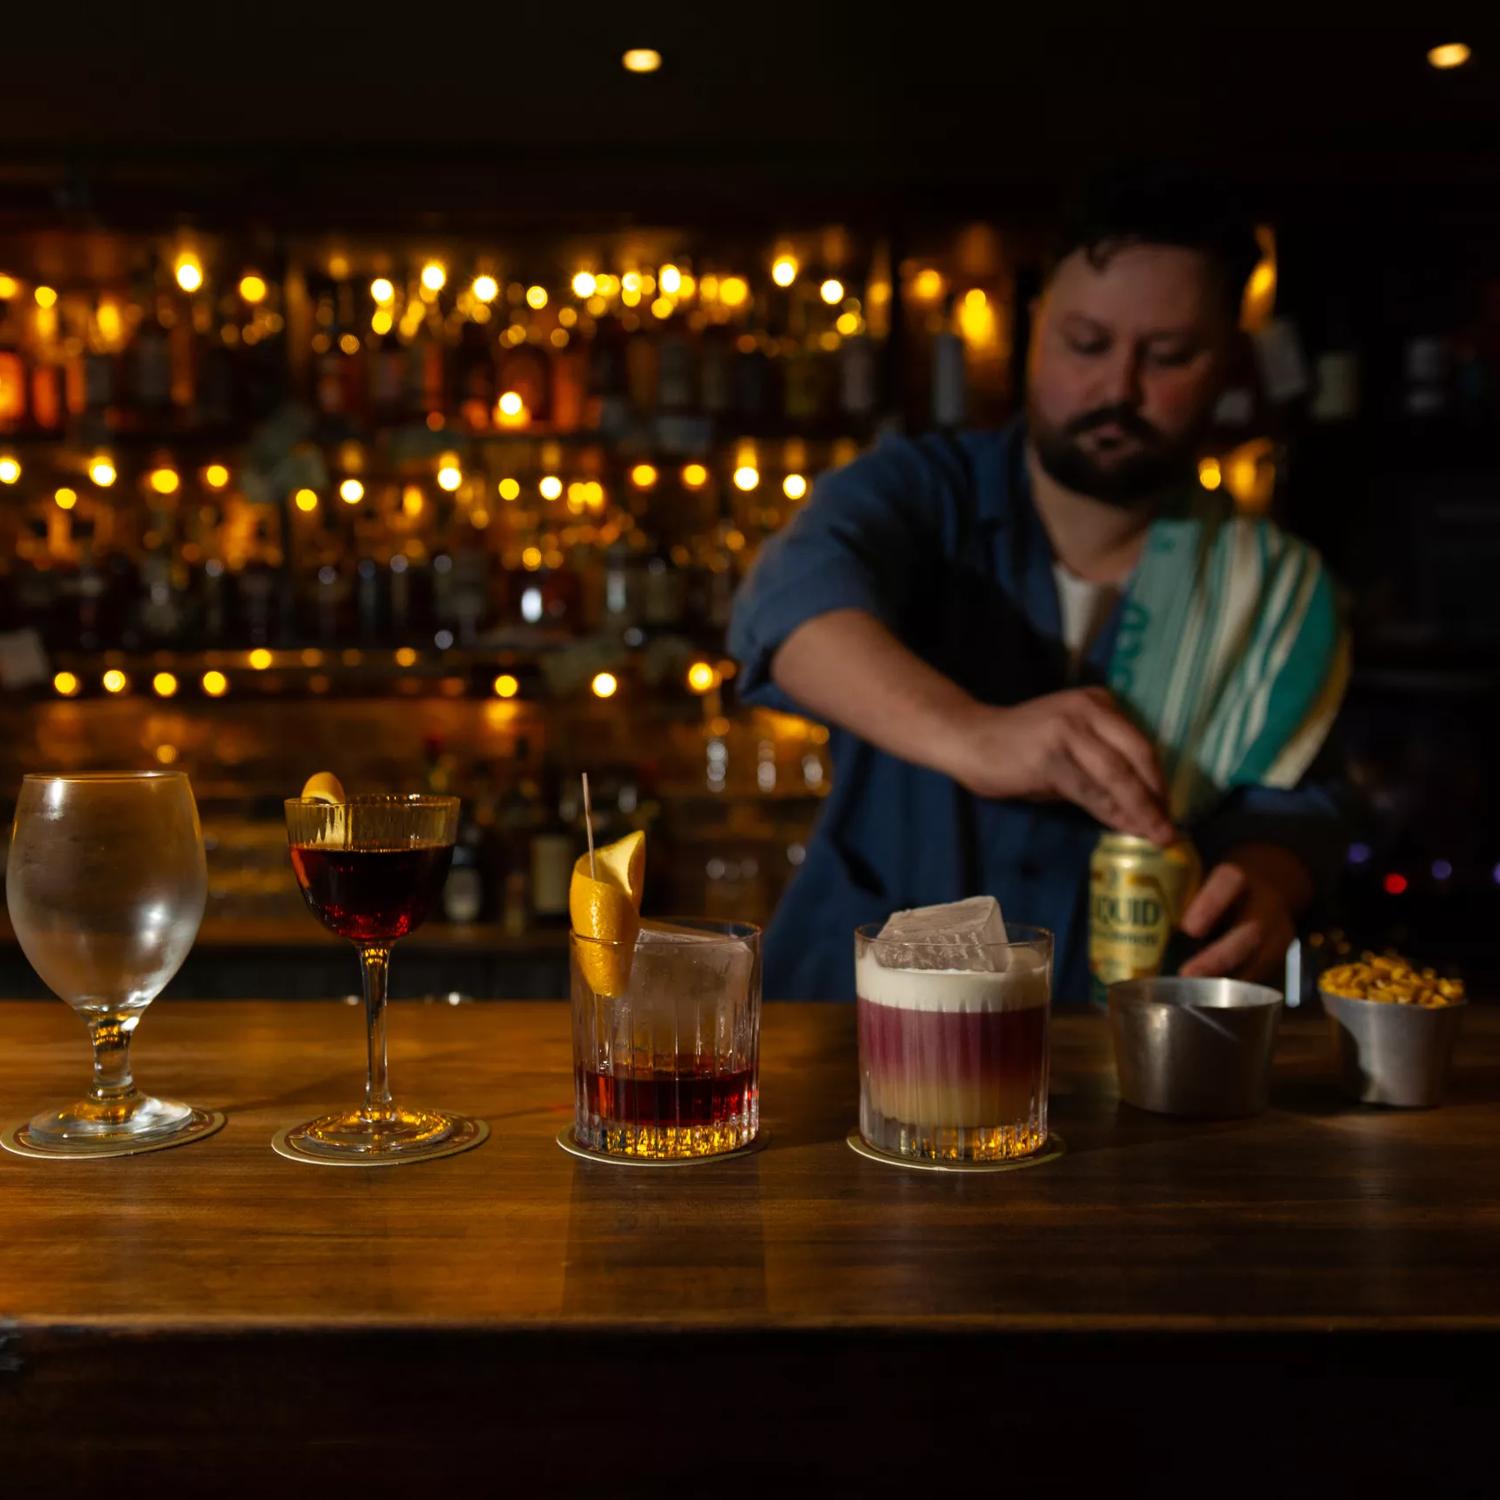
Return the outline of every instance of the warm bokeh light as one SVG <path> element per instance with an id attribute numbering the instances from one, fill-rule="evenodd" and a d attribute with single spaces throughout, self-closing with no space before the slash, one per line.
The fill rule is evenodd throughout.
<path id="1" fill-rule="evenodd" d="M 1469 45 L 1459 42 L 1455 42 L 1432 47 L 1427 54 L 1427 60 L 1434 69 L 1445 70 L 1459 67 L 1468 62 L 1472 54 Z"/>
<path id="2" fill-rule="evenodd" d="M 800 474 L 792 473 L 785 476 L 782 487 L 784 495 L 791 500 L 801 500 L 807 494 L 808 486 L 806 478 Z"/>
<path id="3" fill-rule="evenodd" d="M 524 412 L 524 402 L 519 393 L 512 391 L 506 391 L 500 396 L 497 403 L 497 409 L 503 415 L 509 417 L 518 417 Z"/>
<path id="4" fill-rule="evenodd" d="M 621 278 L 621 285 L 622 291 L 634 295 L 640 294 L 643 289 L 643 280 L 639 272 L 631 271 L 623 274 Z"/>
<path id="5" fill-rule="evenodd" d="M 209 670 L 202 675 L 201 682 L 202 689 L 208 696 L 217 698 L 223 696 L 227 692 L 229 685 L 228 680 L 224 673 L 217 670 Z"/>
<path id="6" fill-rule="evenodd" d="M 600 672 L 592 679 L 591 690 L 596 697 L 603 699 L 607 699 L 613 696 L 618 688 L 617 678 L 609 672 Z"/>
<path id="7" fill-rule="evenodd" d="M 701 694 L 707 693 L 718 684 L 718 675 L 715 669 L 709 662 L 700 660 L 692 663 L 687 674 L 687 684 L 693 692 Z"/>
<path id="8" fill-rule="evenodd" d="M 800 267 L 796 258 L 790 255 L 781 255 L 774 260 L 771 269 L 772 280 L 780 287 L 788 287 L 793 284 L 798 274 Z"/>
<path id="9" fill-rule="evenodd" d="M 418 652 L 410 646 L 404 646 L 395 650 L 394 659 L 397 665 L 403 668 L 409 668 L 415 665 L 418 659 Z"/>
<path id="10" fill-rule="evenodd" d="M 56 305 L 58 298 L 56 290 L 46 285 L 40 285 L 35 288 L 33 295 L 36 305 L 44 309 L 49 309 Z"/>
<path id="11" fill-rule="evenodd" d="M 682 470 L 681 476 L 683 484 L 688 488 L 693 489 L 702 487 L 707 481 L 709 476 L 707 469 L 700 463 L 688 463 Z"/>
<path id="12" fill-rule="evenodd" d="M 730 276 L 722 279 L 719 284 L 719 298 L 725 306 L 733 308 L 741 306 L 747 301 L 749 294 L 748 284 L 744 278 L 737 276 Z"/>
<path id="13" fill-rule="evenodd" d="M 474 297 L 482 303 L 487 304 L 492 303 L 499 294 L 499 282 L 492 276 L 486 274 L 478 276 L 474 279 L 471 288 Z"/>
<path id="14" fill-rule="evenodd" d="M 155 674 L 152 680 L 152 690 L 160 697 L 169 698 L 175 695 L 178 689 L 178 680 L 172 672 L 163 671 Z"/>
<path id="15" fill-rule="evenodd" d="M 736 487 L 742 491 L 747 492 L 753 491 L 758 485 L 760 480 L 759 472 L 754 466 L 746 464 L 740 466 L 734 471 L 733 480 Z"/>
<path id="16" fill-rule="evenodd" d="M 20 286 L 17 280 L 8 274 L 0 274 L 0 301 L 13 299 L 19 292 Z"/>
<path id="17" fill-rule="evenodd" d="M 550 501 L 554 501 L 561 497 L 563 490 L 563 484 L 560 478 L 554 475 L 547 475 L 540 480 L 538 488 L 542 497 Z"/>
<path id="18" fill-rule="evenodd" d="M 546 289 L 539 285 L 533 285 L 527 288 L 525 299 L 529 307 L 535 310 L 540 310 L 546 307 L 548 300 L 548 295 Z"/>
<path id="19" fill-rule="evenodd" d="M 654 317 L 663 320 L 671 316 L 674 310 L 674 304 L 668 296 L 661 296 L 654 299 L 650 306 L 650 310 Z"/>
<path id="20" fill-rule="evenodd" d="M 247 273 L 241 277 L 238 286 L 239 295 L 247 304 L 258 305 L 265 300 L 268 290 L 267 282 L 259 274 Z"/>
<path id="21" fill-rule="evenodd" d="M 642 462 L 635 465 L 630 472 L 631 483 L 639 489 L 651 489 L 658 481 L 658 471 L 652 464 Z"/>
<path id="22" fill-rule="evenodd" d="M 840 314 L 835 322 L 835 327 L 838 333 L 845 337 L 852 337 L 860 331 L 861 320 L 857 312 L 847 311 Z"/>
<path id="23" fill-rule="evenodd" d="M 830 306 L 835 305 L 842 301 L 845 291 L 843 283 L 835 278 L 828 278 L 820 285 L 820 295 L 823 301 Z"/>
<path id="24" fill-rule="evenodd" d="M 157 746 L 154 753 L 158 763 L 165 766 L 175 764 L 179 758 L 179 752 L 176 746 L 168 743 L 164 743 Z"/>
<path id="25" fill-rule="evenodd" d="M 503 501 L 512 502 L 519 498 L 521 491 L 521 487 L 518 481 L 512 477 L 505 477 L 498 482 L 497 492 Z"/>
<path id="26" fill-rule="evenodd" d="M 660 267 L 658 282 L 661 292 L 670 296 L 676 296 L 681 292 L 683 279 L 680 268 L 668 262 Z"/>
<path id="27" fill-rule="evenodd" d="M 250 652 L 248 658 L 249 664 L 255 671 L 263 671 L 268 669 L 272 664 L 273 659 L 271 651 L 265 648 L 255 648 Z"/>
<path id="28" fill-rule="evenodd" d="M 317 494 L 309 488 L 303 488 L 296 491 L 294 498 L 294 503 L 299 511 L 309 513 L 315 510 L 318 504 Z"/>
<path id="29" fill-rule="evenodd" d="M 178 256 L 174 269 L 175 278 L 180 288 L 187 293 L 194 293 L 202 287 L 204 278 L 201 263 L 195 255 L 188 251 Z"/>
<path id="30" fill-rule="evenodd" d="M 447 282 L 447 275 L 446 268 L 438 261 L 429 261 L 422 268 L 420 274 L 421 285 L 427 290 L 434 293 L 441 291 Z"/>
<path id="31" fill-rule="evenodd" d="M 925 301 L 935 301 L 943 292 L 943 280 L 941 274 L 933 268 L 925 268 L 918 273 L 913 282 L 913 294 L 917 299 Z"/>
<path id="32" fill-rule="evenodd" d="M 79 679 L 74 673 L 67 671 L 60 671 L 54 675 L 52 682 L 53 687 L 56 693 L 64 697 L 76 696 L 81 689 L 81 683 Z"/>
<path id="33" fill-rule="evenodd" d="M 1223 475 L 1219 461 L 1216 457 L 1209 456 L 1200 460 L 1198 467 L 1199 482 L 1204 489 L 1212 491 L 1221 487 Z"/>
<path id="34" fill-rule="evenodd" d="M 450 460 L 442 463 L 437 471 L 436 478 L 439 487 L 449 493 L 455 492 L 460 488 L 463 478 L 461 469 L 456 462 Z"/>
<path id="35" fill-rule="evenodd" d="M 54 496 L 55 503 L 61 509 L 66 511 L 73 509 L 76 505 L 78 497 L 76 491 L 70 487 L 63 486 L 57 489 Z"/>
<path id="36" fill-rule="evenodd" d="M 631 48 L 624 52 L 621 65 L 629 72 L 643 74 L 655 72 L 662 66 L 662 58 L 660 52 L 651 48 Z"/>
<path id="37" fill-rule="evenodd" d="M 91 463 L 88 471 L 91 481 L 100 488 L 110 488 L 117 480 L 117 471 L 113 463 L 108 457 L 102 455 L 95 458 Z"/>
<path id="38" fill-rule="evenodd" d="M 515 697 L 519 690 L 519 681 L 513 674 L 503 673 L 494 678 L 493 689 L 496 696 L 506 699 Z"/>
<path id="39" fill-rule="evenodd" d="M 222 489 L 228 485 L 230 478 L 230 472 L 227 467 L 221 464 L 210 464 L 204 471 L 204 479 L 209 488 L 217 490 Z"/>
<path id="40" fill-rule="evenodd" d="M 388 308 L 378 308 L 371 316 L 371 328 L 374 333 L 382 337 L 390 332 L 394 326 L 394 316 Z"/>
<path id="41" fill-rule="evenodd" d="M 0 456 L 0 484 L 13 485 L 20 479 L 22 472 L 22 467 L 19 461 L 12 455 Z"/>
<path id="42" fill-rule="evenodd" d="M 118 694 L 124 692 L 128 686 L 128 679 L 125 673 L 118 669 L 110 669 L 103 674 L 102 684 L 106 691 L 112 694 Z"/>
<path id="43" fill-rule="evenodd" d="M 173 468 L 163 466 L 155 469 L 149 474 L 149 483 L 152 490 L 163 496 L 172 495 L 180 489 L 180 476 Z"/>
<path id="44" fill-rule="evenodd" d="M 422 515 L 425 504 L 423 493 L 417 485 L 407 485 L 402 489 L 401 504 L 402 513 L 407 517 L 414 519 Z"/>
<path id="45" fill-rule="evenodd" d="M 379 277 L 372 280 L 370 287 L 370 295 L 377 305 L 384 307 L 393 303 L 395 299 L 395 287 L 389 278 Z"/>
<path id="46" fill-rule="evenodd" d="M 586 271 L 579 271 L 573 278 L 571 284 L 573 293 L 580 299 L 587 299 L 594 296 L 597 288 L 597 282 L 594 275 Z"/>
<path id="47" fill-rule="evenodd" d="M 360 480 L 353 478 L 348 478 L 341 482 L 339 489 L 340 498 L 347 504 L 354 505 L 360 503 L 364 497 L 365 488 Z"/>
<path id="48" fill-rule="evenodd" d="M 529 545 L 522 549 L 521 558 L 523 567 L 528 571 L 538 571 L 542 564 L 542 554 L 540 548 L 534 545 Z"/>

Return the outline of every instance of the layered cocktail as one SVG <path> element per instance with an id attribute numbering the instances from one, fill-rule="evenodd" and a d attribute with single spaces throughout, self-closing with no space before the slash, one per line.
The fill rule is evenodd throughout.
<path id="1" fill-rule="evenodd" d="M 860 928 L 856 934 L 856 978 L 861 1086 L 860 1130 L 868 1144 L 891 1155 L 927 1160 L 982 1161 L 1021 1157 L 1041 1149 L 1047 1138 L 1048 1028 L 1052 942 L 1050 933 L 1040 929 L 999 925 L 999 911 L 966 902 L 897 915 L 883 928 Z"/>

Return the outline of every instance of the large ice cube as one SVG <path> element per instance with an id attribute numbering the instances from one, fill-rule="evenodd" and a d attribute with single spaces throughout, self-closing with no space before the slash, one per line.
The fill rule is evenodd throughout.
<path id="1" fill-rule="evenodd" d="M 632 962 L 630 995 L 646 1005 L 670 999 L 732 1009 L 747 1004 L 754 967 L 754 953 L 746 941 L 706 930 L 646 920 L 641 923 Z"/>
<path id="2" fill-rule="evenodd" d="M 998 901 L 989 895 L 948 903 L 897 911 L 891 915 L 878 936 L 891 946 L 877 950 L 877 959 L 887 967 L 923 969 L 957 969 L 997 973 L 1005 969 L 1008 956 L 1004 947 L 1007 935 Z"/>

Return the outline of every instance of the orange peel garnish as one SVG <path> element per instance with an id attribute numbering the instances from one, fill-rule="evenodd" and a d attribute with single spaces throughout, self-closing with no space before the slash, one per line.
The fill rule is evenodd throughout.
<path id="1" fill-rule="evenodd" d="M 572 928 L 579 936 L 614 945 L 609 947 L 583 943 L 577 947 L 580 969 L 595 994 L 615 998 L 628 988 L 634 945 L 639 932 L 645 857 L 645 833 L 636 831 L 595 851 L 592 873 L 587 853 L 576 861 L 570 884 L 569 905 Z"/>

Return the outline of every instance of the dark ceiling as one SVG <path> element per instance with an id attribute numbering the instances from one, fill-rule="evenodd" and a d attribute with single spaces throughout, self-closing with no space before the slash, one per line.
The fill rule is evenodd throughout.
<path id="1" fill-rule="evenodd" d="M 34 7 L 8 18 L 0 109 L 0 216 L 12 226 L 72 213 L 124 224 L 182 212 L 210 220 L 349 225 L 470 219 L 474 224 L 839 216 L 979 209 L 999 193 L 1019 212 L 1049 205 L 1059 183 L 1109 159 L 1159 157 L 1205 161 L 1234 176 L 1251 195 L 1319 203 L 1356 193 L 1489 212 L 1500 164 L 1500 31 L 1439 20 L 1426 25 L 1207 26 L 1174 22 L 1165 7 L 1068 5 L 1069 26 L 1044 25 L 1015 5 L 786 3 L 485 5 L 211 4 Z M 1456 38 L 1475 47 L 1468 67 L 1440 74 L 1425 64 L 1427 46 Z M 626 75 L 618 57 L 630 45 L 657 46 L 667 61 L 655 76 Z"/>

